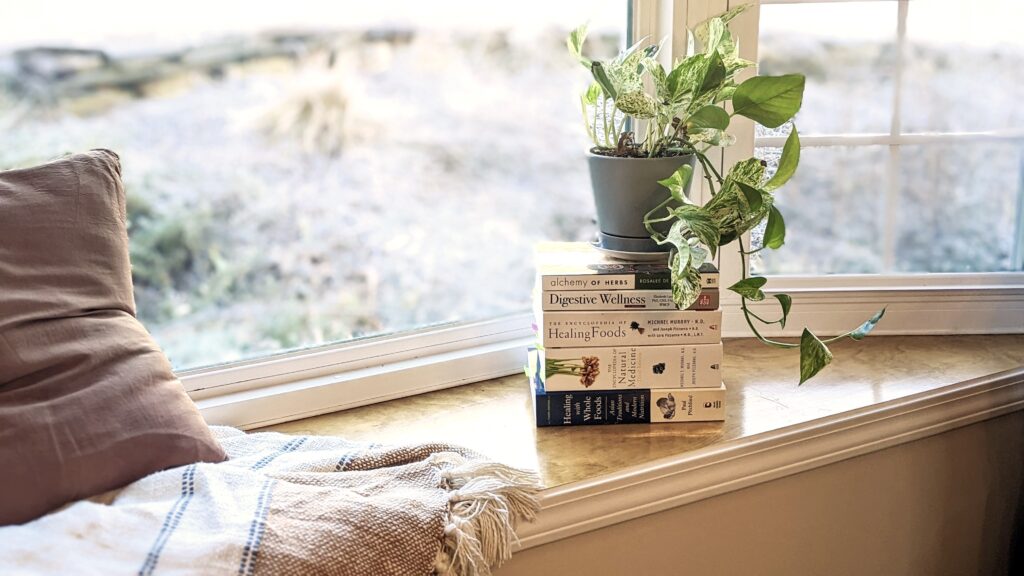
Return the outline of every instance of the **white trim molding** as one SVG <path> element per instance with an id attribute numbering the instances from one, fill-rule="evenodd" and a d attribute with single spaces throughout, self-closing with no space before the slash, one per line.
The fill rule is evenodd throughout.
<path id="1" fill-rule="evenodd" d="M 249 389 L 369 368 L 428 358 L 447 353 L 525 338 L 532 335 L 530 315 L 525 312 L 477 322 L 454 323 L 375 337 L 355 340 L 268 356 L 246 361 L 185 371 L 178 374 L 187 392 L 193 393 L 228 387 L 233 391 Z"/>
<path id="2" fill-rule="evenodd" d="M 509 375 L 521 372 L 526 360 L 526 349 L 535 340 L 530 313 L 522 313 L 493 320 L 453 325 L 319 348 L 185 373 L 182 380 L 207 422 L 248 429 L 303 418 Z"/>
<path id="3" fill-rule="evenodd" d="M 876 335 L 949 334 L 999 334 L 1024 332 L 1024 273 L 996 273 L 992 274 L 931 274 L 876 276 L 871 275 L 799 276 L 770 276 L 764 291 L 767 296 L 765 300 L 748 304 L 748 308 L 760 317 L 771 320 L 780 316 L 779 306 L 772 294 L 785 293 L 792 295 L 793 305 L 785 330 L 776 325 L 757 327 L 764 336 L 799 336 L 805 326 L 820 336 L 840 334 L 857 327 L 881 308 L 886 307 L 885 316 L 872 333 Z M 738 296 L 725 290 L 720 298 L 723 311 L 723 336 L 728 337 L 752 336 L 739 307 Z"/>
<path id="4" fill-rule="evenodd" d="M 871 335 L 980 334 L 1011 334 L 1024 332 L 1024 288 L 1008 288 L 945 290 L 880 290 L 876 291 L 810 290 L 805 292 L 789 291 L 793 299 L 793 307 L 784 330 L 775 325 L 758 327 L 764 336 L 799 336 L 805 326 L 820 336 L 837 335 L 856 328 L 884 306 L 887 311 Z M 723 303 L 723 336 L 728 337 L 744 337 L 752 335 L 737 304 Z M 780 315 L 778 302 L 770 295 L 781 290 L 764 290 L 770 296 L 761 302 L 748 304 L 748 308 L 760 317 L 771 320 Z"/>
<path id="5" fill-rule="evenodd" d="M 548 489 L 541 494 L 541 511 L 536 521 L 519 528 L 520 549 L 526 549 L 788 476 L 934 435 L 1024 409 L 1024 367 L 812 421 L 685 453 L 589 480 Z"/>

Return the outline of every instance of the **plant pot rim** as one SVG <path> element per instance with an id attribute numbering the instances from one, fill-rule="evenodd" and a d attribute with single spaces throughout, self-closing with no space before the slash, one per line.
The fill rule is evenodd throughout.
<path id="1" fill-rule="evenodd" d="M 587 149 L 586 153 L 588 157 L 596 157 L 610 160 L 631 161 L 660 161 L 693 157 L 694 153 L 689 153 L 672 156 L 649 158 L 644 158 L 616 156 L 611 156 L 595 153 Z"/>

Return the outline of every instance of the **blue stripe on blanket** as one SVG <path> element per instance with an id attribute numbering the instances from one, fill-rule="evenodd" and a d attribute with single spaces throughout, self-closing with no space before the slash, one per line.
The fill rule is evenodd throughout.
<path id="1" fill-rule="evenodd" d="M 357 451 L 352 451 L 344 456 L 335 466 L 335 471 L 338 472 L 343 471 L 357 455 Z"/>
<path id="2" fill-rule="evenodd" d="M 183 471 L 182 478 L 181 493 L 166 515 L 160 531 L 149 552 L 144 563 L 138 572 L 139 576 L 150 576 L 155 569 L 161 553 L 168 540 L 180 523 L 187 507 L 195 492 L 195 465 L 189 465 Z"/>
<path id="3" fill-rule="evenodd" d="M 309 437 L 303 436 L 289 441 L 276 451 L 262 458 L 251 467 L 252 470 L 258 470 L 268 465 L 275 459 L 285 453 L 294 451 L 304 444 Z"/>
<path id="4" fill-rule="evenodd" d="M 339 460 L 335 467 L 335 472 L 340 472 L 345 470 L 357 456 L 360 456 L 367 452 L 380 446 L 378 443 L 368 443 L 365 447 L 358 449 L 352 451 Z"/>
<path id="5" fill-rule="evenodd" d="M 264 483 L 259 494 L 253 520 L 251 521 L 247 541 L 243 549 L 242 556 L 237 575 L 244 576 L 252 576 L 258 556 L 259 549 L 266 526 L 266 519 L 269 511 L 270 495 L 271 489 L 275 481 L 268 478 Z"/>

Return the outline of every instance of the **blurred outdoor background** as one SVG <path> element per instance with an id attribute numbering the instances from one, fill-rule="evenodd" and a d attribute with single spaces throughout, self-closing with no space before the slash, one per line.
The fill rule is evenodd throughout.
<path id="1" fill-rule="evenodd" d="M 104 146 L 120 154 L 128 194 L 133 270 L 139 314 L 178 370 L 454 320 L 475 320 L 528 309 L 532 280 L 531 245 L 541 239 L 590 240 L 595 230 L 578 97 L 589 76 L 564 50 L 569 29 L 589 19 L 591 55 L 608 58 L 624 44 L 628 12 L 624 0 L 496 3 L 381 1 L 371 3 L 184 1 L 163 5 L 114 1 L 83 3 L 67 0 L 0 6 L 0 169 L 30 166 L 75 151 Z M 805 149 L 798 175 L 778 196 L 790 229 L 786 247 L 754 263 L 764 273 L 857 273 L 1020 270 L 1021 218 L 1024 48 L 1011 25 L 1023 11 L 1008 0 L 987 0 L 965 17 L 925 17 L 931 11 L 963 10 L 953 1 L 915 0 L 911 5 L 903 63 L 896 74 L 896 2 L 764 6 L 761 29 L 762 73 L 806 72 L 808 97 L 797 120 L 802 135 L 890 133 L 898 83 L 901 132 L 1006 132 L 1006 137 L 909 146 L 818 147 Z M 763 146 L 757 153 L 770 160 L 779 150 Z"/>
<path id="2" fill-rule="evenodd" d="M 129 205 L 131 251 L 138 313 L 177 368 L 195 367 L 311 345 L 456 320 L 476 320 L 528 309 L 532 279 L 532 243 L 542 239 L 587 240 L 594 230 L 585 153 L 587 146 L 576 94 L 586 86 L 586 71 L 570 58 L 564 45 L 568 30 L 590 19 L 594 53 L 612 57 L 626 40 L 627 8 L 625 1 L 492 3 L 389 1 L 366 3 L 295 1 L 280 3 L 190 1 L 162 5 L 125 2 L 47 2 L 0 9 L 0 169 L 33 165 L 73 151 L 105 146 L 121 155 Z"/>

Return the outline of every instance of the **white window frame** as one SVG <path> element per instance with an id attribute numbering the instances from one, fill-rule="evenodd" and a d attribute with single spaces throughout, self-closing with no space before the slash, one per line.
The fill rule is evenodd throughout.
<path id="1" fill-rule="evenodd" d="M 181 372 L 179 376 L 209 422 L 249 428 L 263 426 L 521 372 L 527 347 L 533 341 L 532 316 L 526 312 L 490 320 L 445 325 L 281 354 L 248 361 Z M 874 334 L 1024 333 L 1024 272 L 987 274 L 772 276 L 765 292 L 788 292 L 795 301 L 786 330 L 774 326 L 762 331 L 769 336 L 796 336 L 806 324 L 820 335 L 838 334 L 860 323 L 883 305 L 889 308 Z M 738 0 L 632 0 L 632 37 L 668 39 L 662 57 L 667 64 L 685 52 L 687 29 L 711 16 L 745 2 Z M 982 133 L 960 134 L 899 134 L 898 123 L 889 134 L 802 136 L 802 145 L 869 144 L 896 145 L 958 139 L 1020 139 L 1020 134 Z M 822 0 L 760 0 L 730 25 L 740 38 L 741 56 L 756 61 L 760 4 L 809 2 Z M 735 117 L 731 129 L 738 141 L 717 159 L 723 167 L 753 155 L 755 145 L 782 145 L 773 138 L 755 140 L 753 122 Z M 722 291 L 724 337 L 750 337 L 735 295 Z M 740 278 L 740 260 L 733 246 L 722 251 L 719 263 L 725 287 Z M 766 317 L 775 313 L 774 301 L 751 305 L 753 311 Z M 711 197 L 702 178 L 694 192 L 701 203 Z M 907 0 L 870 0 L 899 2 L 904 25 Z"/>
<path id="2" fill-rule="evenodd" d="M 793 295 L 793 309 L 785 330 L 774 324 L 761 330 L 767 336 L 798 336 L 806 324 L 820 335 L 837 335 L 857 326 L 883 306 L 888 307 L 885 319 L 876 327 L 874 334 L 1024 333 L 1024 272 L 994 273 L 838 275 L 771 275 L 764 291 L 770 294 L 785 292 Z M 751 2 L 739 0 L 639 0 L 647 7 L 636 12 L 672 18 L 674 33 L 681 25 L 691 28 L 711 16 L 741 4 L 751 4 L 750 8 L 732 22 L 731 29 L 739 38 L 742 57 L 757 62 L 760 5 L 773 4 L 844 2 L 850 0 L 762 0 Z M 899 145 L 940 143 L 952 141 L 1024 141 L 1022 131 L 927 134 L 902 133 L 899 115 L 901 96 L 897 81 L 893 96 L 894 112 L 889 134 L 801 135 L 802 147 L 845 145 L 888 145 L 891 154 L 899 156 Z M 721 161 L 724 167 L 753 155 L 756 146 L 781 147 L 785 138 L 755 138 L 753 122 L 735 117 L 729 131 L 737 135 L 737 143 L 726 150 Z M 721 300 L 724 313 L 723 332 L 726 337 L 751 336 L 736 295 L 724 290 Z M 733 246 L 723 249 L 719 262 L 724 287 L 741 278 L 740 260 Z M 859 0 L 898 3 L 897 40 L 901 45 L 905 37 L 909 0 Z M 646 27 L 635 35 L 656 37 L 667 28 L 652 17 L 635 23 Z M 777 303 L 771 298 L 747 306 L 763 317 L 777 316 Z M 887 183 L 889 206 L 895 206 L 898 174 L 890 168 Z M 679 56 L 686 40 L 672 36 L 673 57 Z M 701 179 L 700 201 L 706 201 L 710 194 Z M 894 239 L 884 241 L 891 249 Z M 894 210 L 889 209 L 888 217 L 893 218 Z"/>

